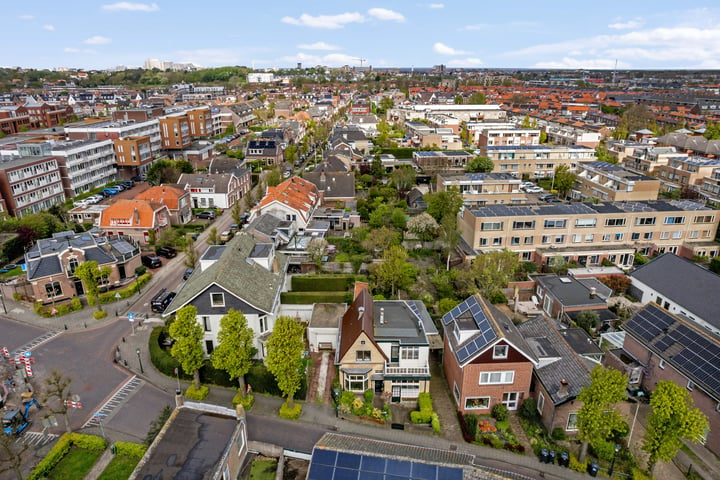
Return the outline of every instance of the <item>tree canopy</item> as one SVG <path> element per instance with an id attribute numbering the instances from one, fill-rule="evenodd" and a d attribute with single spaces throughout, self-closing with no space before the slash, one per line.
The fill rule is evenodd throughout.
<path id="1" fill-rule="evenodd" d="M 265 361 L 267 368 L 275 377 L 282 392 L 287 398 L 288 405 L 291 409 L 294 405 L 294 395 L 300 387 L 304 375 L 302 357 L 304 349 L 304 325 L 287 316 L 280 316 L 276 321 L 272 332 L 267 343 L 267 355 Z"/>
<path id="2" fill-rule="evenodd" d="M 231 379 L 235 378 L 238 380 L 239 392 L 244 396 L 246 391 L 244 377 L 252 365 L 252 359 L 256 353 L 254 345 L 254 332 L 248 325 L 244 313 L 231 309 L 220 319 L 220 330 L 217 337 L 218 344 L 211 355 L 212 365 L 216 368 L 226 371 Z"/>
<path id="3" fill-rule="evenodd" d="M 574 173 L 570 172 L 568 164 L 561 164 L 556 167 L 554 174 L 554 182 L 553 180 L 554 187 L 562 198 L 566 197 L 569 192 L 574 185 L 577 177 Z"/>
<path id="4" fill-rule="evenodd" d="M 446 215 L 456 216 L 462 206 L 463 202 L 462 196 L 456 188 L 451 188 L 449 190 L 426 194 L 425 199 L 428 206 L 426 211 L 438 222 L 441 222 L 443 217 Z"/>
<path id="5" fill-rule="evenodd" d="M 111 268 L 108 266 L 104 266 L 98 269 L 98 262 L 93 260 L 94 261 L 86 261 L 82 263 L 75 269 L 74 273 L 83 283 L 86 295 L 92 299 L 96 304 L 99 310 L 101 310 L 101 305 L 99 301 L 99 288 L 100 284 L 106 281 L 111 272 Z"/>
<path id="6" fill-rule="evenodd" d="M 374 265 L 373 272 L 376 280 L 376 284 L 379 289 L 385 292 L 389 291 L 391 296 L 395 296 L 397 289 L 406 286 L 414 274 L 414 269 L 413 265 L 407 262 L 407 251 L 401 246 L 395 246 L 391 247 L 384 252 L 382 264 Z"/>
<path id="7" fill-rule="evenodd" d="M 493 161 L 489 157 L 485 156 L 477 156 L 468 163 L 466 168 L 466 172 L 473 173 L 488 173 L 492 172 L 495 166 Z"/>
<path id="8" fill-rule="evenodd" d="M 199 370 L 203 364 L 204 356 L 203 348 L 201 343 L 204 336 L 203 329 L 196 319 L 197 313 L 197 309 L 191 305 L 187 305 L 176 312 L 176 318 L 169 327 L 170 336 L 175 340 L 171 348 L 171 355 L 180 362 L 181 367 L 186 374 L 193 374 L 194 389 L 199 390 L 200 386 Z"/>

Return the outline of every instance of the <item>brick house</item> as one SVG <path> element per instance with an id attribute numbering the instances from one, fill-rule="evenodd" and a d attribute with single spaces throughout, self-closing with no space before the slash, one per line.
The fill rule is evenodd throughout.
<path id="1" fill-rule="evenodd" d="M 141 244 L 150 244 L 153 239 L 159 239 L 162 232 L 170 227 L 170 212 L 167 205 L 142 200 L 128 199 L 120 199 L 102 212 L 100 217 L 99 230 L 102 235 L 125 235 L 130 237 Z"/>
<path id="2" fill-rule="evenodd" d="M 443 364 L 446 377 L 459 411 L 463 413 L 489 413 L 495 404 L 501 403 L 507 406 L 509 410 L 516 410 L 525 398 L 529 397 L 533 368 L 538 363 L 534 354 L 509 318 L 477 294 L 468 298 L 442 317 L 444 332 L 444 347 Z"/>
<path id="3" fill-rule="evenodd" d="M 190 193 L 184 190 L 170 186 L 154 186 L 142 192 L 135 197 L 136 200 L 144 200 L 152 203 L 166 205 L 170 213 L 170 222 L 173 224 L 184 224 L 192 220 L 192 214 Z"/>

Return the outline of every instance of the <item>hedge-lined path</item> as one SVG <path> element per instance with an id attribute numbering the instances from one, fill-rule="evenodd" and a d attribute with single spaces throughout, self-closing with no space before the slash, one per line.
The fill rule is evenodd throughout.
<path id="1" fill-rule="evenodd" d="M 430 387 L 430 391 L 433 402 L 433 409 L 437 413 L 440 420 L 441 428 L 441 436 L 451 442 L 464 443 L 464 441 L 456 412 L 456 408 L 451 399 L 448 392 L 447 383 L 442 371 L 442 365 L 437 357 L 433 356 L 429 359 L 431 378 Z"/>
<path id="2" fill-rule="evenodd" d="M 85 475 L 84 480 L 96 480 L 102 473 L 114 457 L 109 448 L 106 449 L 90 471 Z"/>

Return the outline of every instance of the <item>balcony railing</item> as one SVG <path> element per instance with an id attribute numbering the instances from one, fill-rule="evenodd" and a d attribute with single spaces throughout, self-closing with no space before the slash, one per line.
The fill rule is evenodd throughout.
<path id="1" fill-rule="evenodd" d="M 400 375 L 415 376 L 419 375 L 428 376 L 430 375 L 429 368 L 428 366 L 416 367 L 407 367 L 385 366 L 385 375 Z"/>

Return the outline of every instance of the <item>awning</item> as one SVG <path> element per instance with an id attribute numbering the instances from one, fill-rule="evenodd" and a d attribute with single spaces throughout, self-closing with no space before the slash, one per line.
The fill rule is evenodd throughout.
<path id="1" fill-rule="evenodd" d="M 347 374 L 358 375 L 363 375 L 368 373 L 374 369 L 370 367 L 366 368 L 341 368 L 340 370 Z"/>

